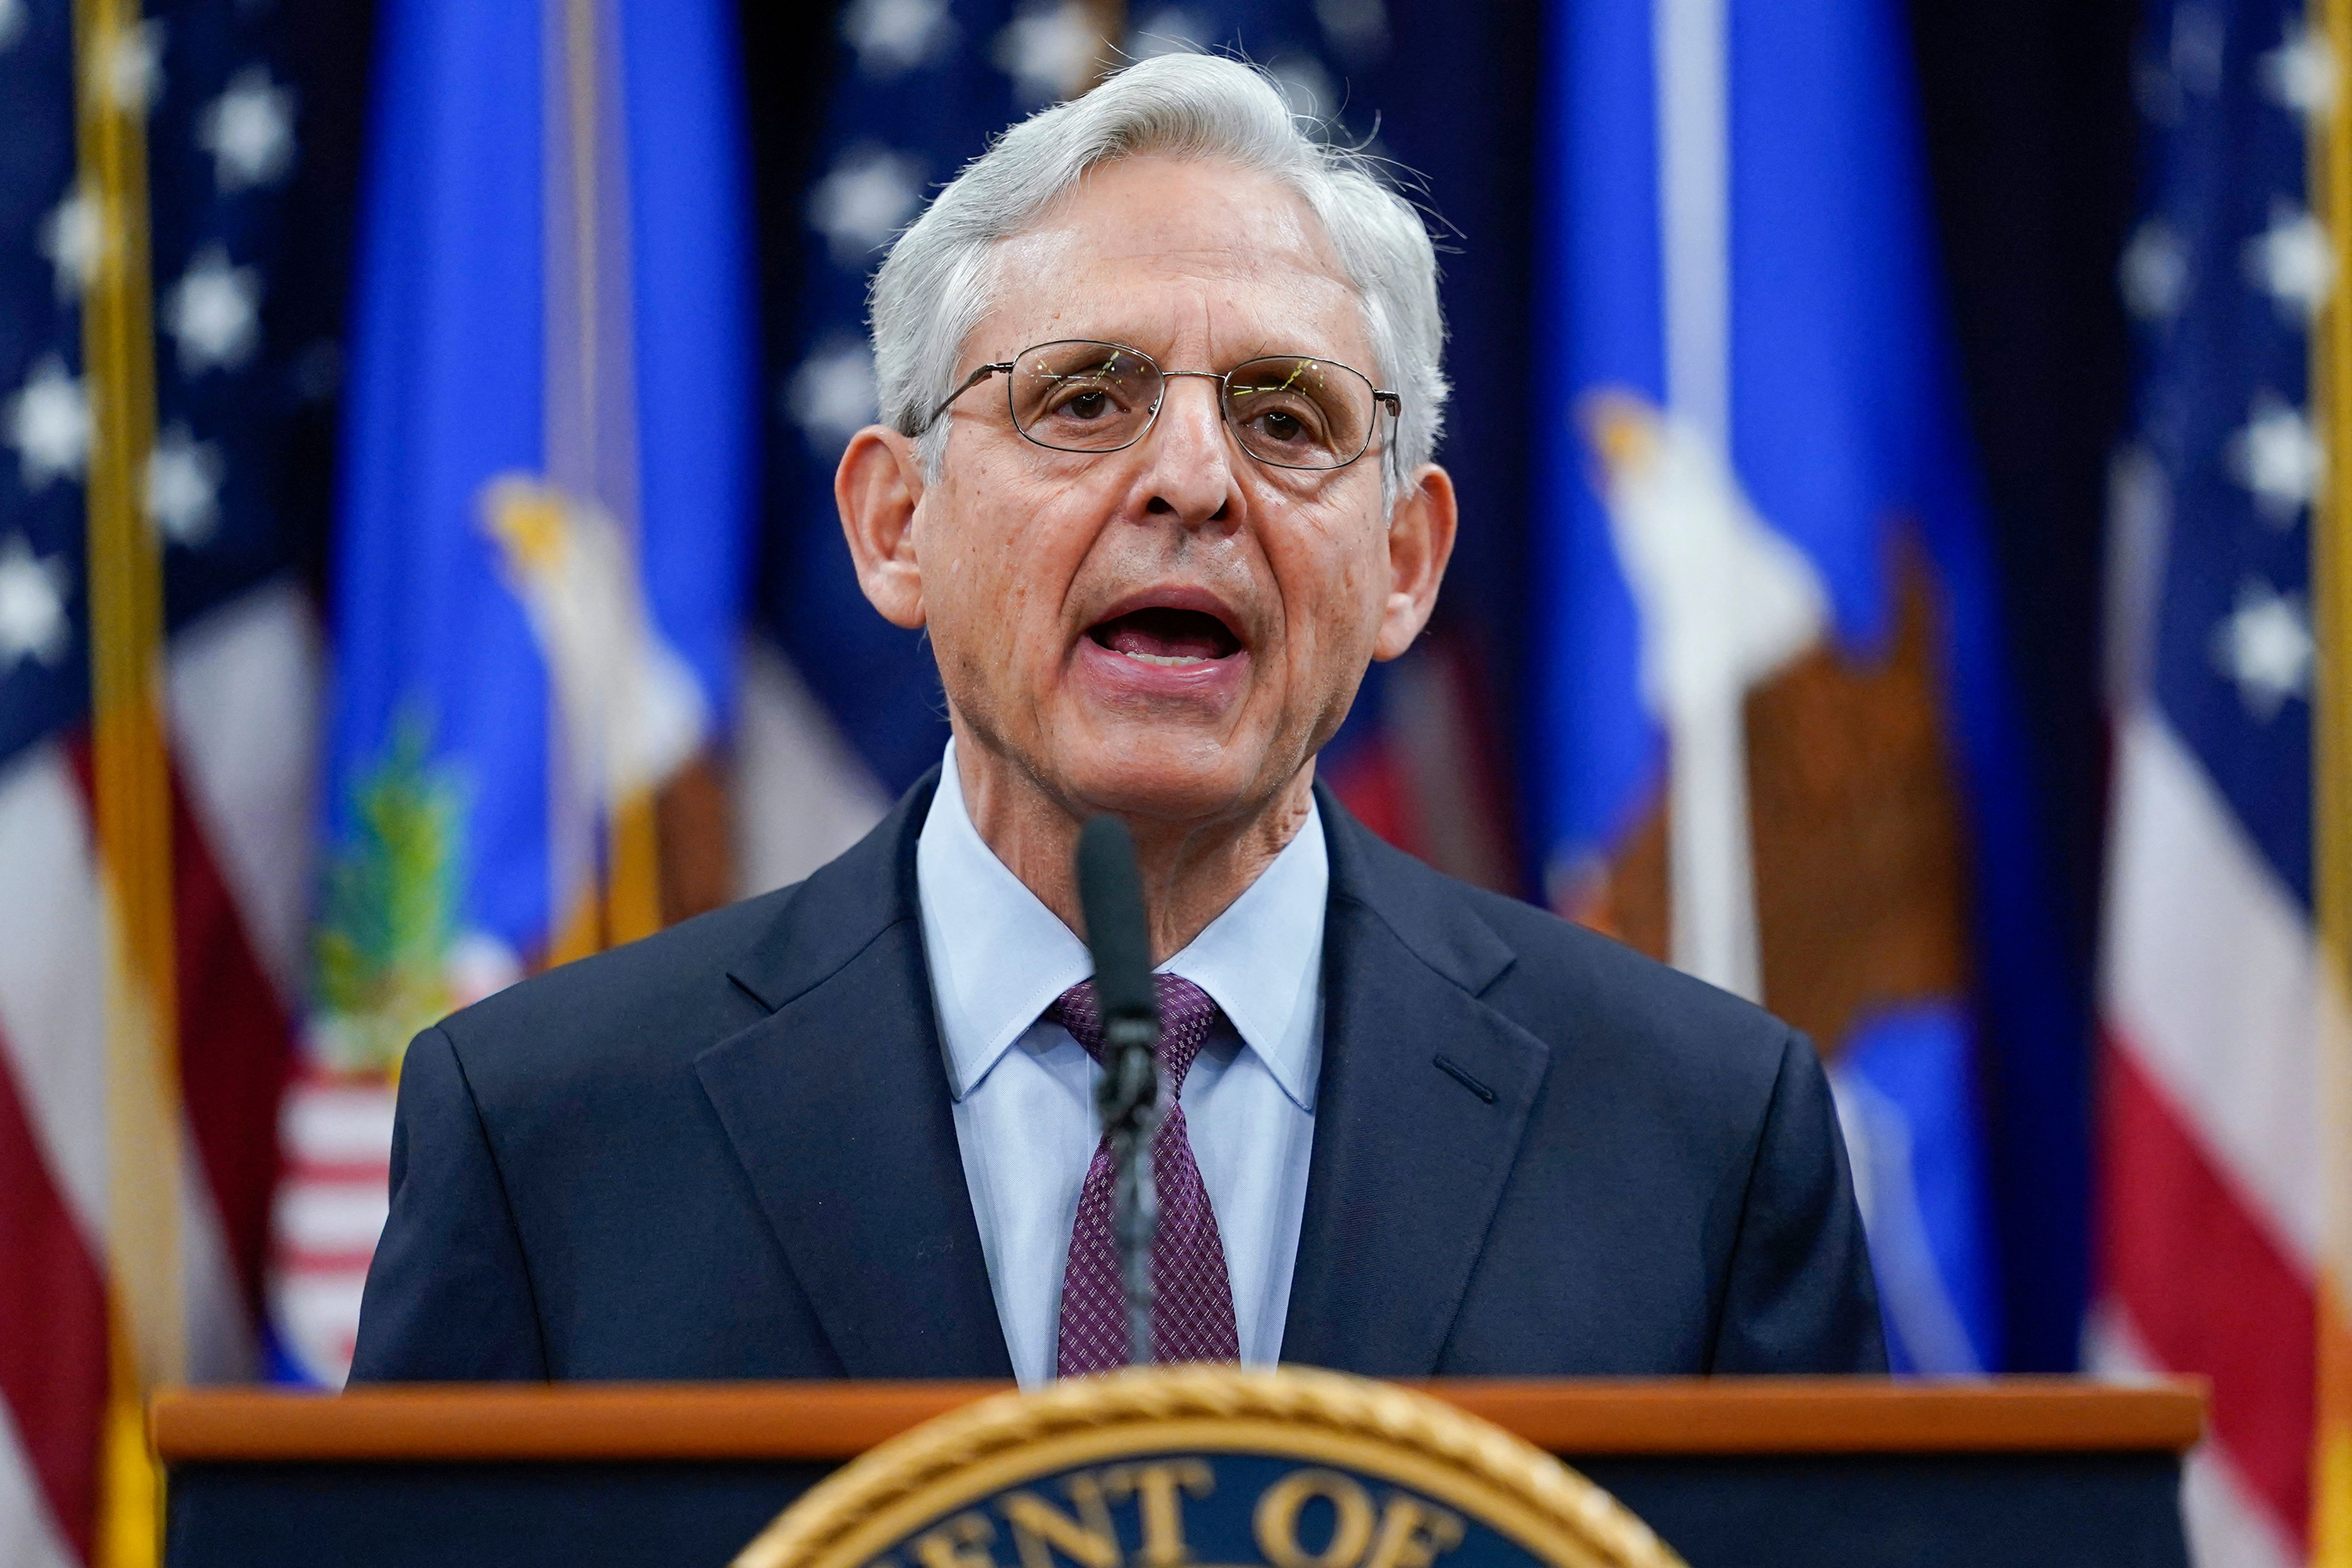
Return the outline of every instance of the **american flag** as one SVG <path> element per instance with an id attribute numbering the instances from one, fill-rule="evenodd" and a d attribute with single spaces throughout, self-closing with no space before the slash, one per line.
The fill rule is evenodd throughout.
<path id="1" fill-rule="evenodd" d="M 277 1163 L 276 1114 L 305 921 L 316 628 L 289 570 L 299 542 L 278 489 L 290 415 L 331 381 L 333 363 L 272 341 L 270 297 L 285 240 L 285 194 L 298 158 L 297 110 L 269 9 L 233 0 L 176 0 L 142 17 L 135 3 L 0 0 L 0 1563 L 44 1567 L 90 1561 L 100 1544 L 152 1542 L 152 1499 L 101 1483 L 100 1446 L 153 1377 L 249 1377 L 259 1359 L 261 1268 Z M 106 710 L 132 715 L 131 730 L 93 723 L 93 677 L 105 705 L 111 668 L 147 680 L 155 700 Z M 142 1149 L 125 1136 L 143 1114 L 181 1135 Z M 155 769 L 123 773 L 142 724 Z M 176 1001 L 143 1025 L 130 1005 L 142 996 Z"/>
<path id="2" fill-rule="evenodd" d="M 2204 1374 L 2213 1383 L 2211 1438 L 2190 1460 L 2184 1498 L 2198 1560 L 2255 1568 L 2309 1561 L 2316 1281 L 2324 1244 L 2318 1044 L 2324 999 L 2315 940 L 2312 760 L 2315 651 L 2309 601 L 2313 507 L 2322 498 L 2324 451 L 2309 403 L 2312 333 L 2332 283 L 2332 247 L 2307 196 L 2306 141 L 2334 90 L 2328 55 L 2291 0 L 2161 0 L 2152 7 L 2136 77 L 2147 150 L 2146 209 L 2122 258 L 2120 280 L 2141 338 L 2137 432 L 2117 465 L 2115 618 L 2116 755 L 2102 1001 L 2104 1047 L 2098 1303 L 2088 1341 L 2095 1368 Z"/>

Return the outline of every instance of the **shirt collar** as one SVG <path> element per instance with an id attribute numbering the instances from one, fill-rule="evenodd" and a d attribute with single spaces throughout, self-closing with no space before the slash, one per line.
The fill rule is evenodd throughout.
<path id="1" fill-rule="evenodd" d="M 1251 886 L 1161 969 L 1194 982 L 1217 1003 L 1248 1047 L 1256 1053 L 1287 1096 L 1303 1110 L 1313 1110 L 1320 1064 L 1320 974 L 1329 871 L 1320 813 L 1311 805 L 1300 829 Z"/>
<path id="2" fill-rule="evenodd" d="M 951 741 L 917 846 L 918 893 L 932 990 L 953 1097 L 966 1099 L 1055 998 L 1093 973 L 1085 944 L 994 855 L 968 816 Z M 1192 981 L 1212 997 L 1295 1103 L 1311 1110 L 1319 1072 L 1320 966 L 1329 868 L 1320 815 L 1311 809 L 1300 831 L 1250 887 L 1161 969 Z"/>
<path id="3" fill-rule="evenodd" d="M 1062 992 L 1092 974 L 1091 961 L 1082 941 L 999 860 L 971 822 L 961 793 L 952 741 L 917 845 L 918 892 L 931 982 L 953 1096 L 960 1102 L 979 1084 L 1008 1048 Z"/>

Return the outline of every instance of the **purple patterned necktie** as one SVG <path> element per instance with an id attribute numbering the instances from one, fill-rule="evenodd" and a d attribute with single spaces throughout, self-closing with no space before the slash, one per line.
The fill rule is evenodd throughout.
<path id="1" fill-rule="evenodd" d="M 1221 1236 L 1191 1144 L 1178 1094 L 1206 1038 L 1217 1005 L 1200 987 L 1176 975 L 1154 975 L 1163 1026 L 1159 1051 L 1160 1122 L 1150 1147 L 1159 1215 L 1152 1253 L 1154 1353 L 1159 1363 L 1239 1360 L 1236 1319 Z M 1069 1249 L 1060 1310 L 1057 1374 L 1065 1378 L 1126 1365 L 1129 1349 L 1128 1320 L 1113 1223 L 1113 1166 L 1108 1140 L 1099 1142 L 1085 1178 Z M 1099 1062 L 1106 1047 L 1094 984 L 1089 980 L 1067 990 L 1046 1012 Z"/>

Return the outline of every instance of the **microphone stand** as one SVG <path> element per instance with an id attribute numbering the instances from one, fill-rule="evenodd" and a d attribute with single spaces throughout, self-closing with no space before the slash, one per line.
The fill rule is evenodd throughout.
<path id="1" fill-rule="evenodd" d="M 1129 1324 L 1129 1364 L 1147 1365 L 1154 1362 L 1151 1256 L 1158 1218 L 1151 1142 L 1159 1124 L 1156 1050 L 1160 1031 L 1157 1017 L 1148 1021 L 1123 1019 L 1106 1023 L 1106 1068 L 1097 1099 L 1105 1134 L 1109 1138 L 1113 1164 L 1113 1232 L 1118 1243 Z"/>
<path id="2" fill-rule="evenodd" d="M 1105 1038 L 1104 1070 L 1097 1093 L 1097 1109 L 1113 1162 L 1113 1222 L 1128 1315 L 1130 1364 L 1153 1363 L 1151 1258 L 1158 1217 L 1150 1144 L 1160 1123 L 1156 1052 L 1160 1036 L 1160 1021 L 1138 866 L 1130 836 L 1122 821 L 1106 815 L 1088 821 L 1080 834 L 1076 868 Z"/>

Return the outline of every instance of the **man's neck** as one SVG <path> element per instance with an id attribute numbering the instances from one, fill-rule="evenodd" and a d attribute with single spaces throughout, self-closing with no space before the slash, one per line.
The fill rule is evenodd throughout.
<path id="1" fill-rule="evenodd" d="M 1262 810 L 1194 824 L 1128 817 L 1139 860 L 1155 965 L 1181 951 L 1256 880 L 1297 835 L 1313 808 L 1311 760 Z M 1073 860 L 1083 820 L 1069 814 L 1017 765 L 960 734 L 953 753 L 967 814 L 979 835 L 1002 863 L 1074 932 L 1085 933 Z"/>

